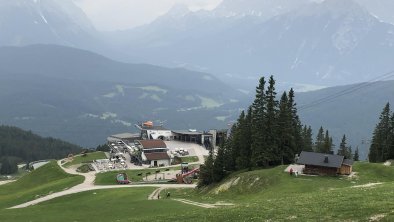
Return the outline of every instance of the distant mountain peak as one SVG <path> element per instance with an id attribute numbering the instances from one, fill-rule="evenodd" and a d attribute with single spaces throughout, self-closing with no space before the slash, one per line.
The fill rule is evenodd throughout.
<path id="1" fill-rule="evenodd" d="M 0 40 L 0 45 L 24 45 L 42 43 L 59 44 L 73 46 L 80 45 L 76 39 L 85 38 L 96 31 L 94 27 L 83 11 L 70 0 L 65 1 L 61 0 L 0 0 L 0 32 L 3 36 Z"/>
<path id="2" fill-rule="evenodd" d="M 320 3 L 317 3 L 317 7 L 314 8 L 315 11 L 314 14 L 319 14 L 317 13 L 323 14 L 328 12 L 332 14 L 333 15 L 337 15 L 358 16 L 370 16 L 370 13 L 364 8 L 356 2 L 352 0 L 325 0 Z"/>
<path id="3" fill-rule="evenodd" d="M 167 14 L 168 16 L 176 18 L 183 17 L 191 12 L 188 7 L 184 4 L 179 3 L 177 4 L 176 4 L 169 10 Z"/>
<path id="4" fill-rule="evenodd" d="M 217 16 L 226 17 L 233 17 L 252 16 L 264 18 L 270 18 L 293 10 L 311 2 L 312 0 L 259 0 L 223 0 L 221 4 L 213 11 Z"/>

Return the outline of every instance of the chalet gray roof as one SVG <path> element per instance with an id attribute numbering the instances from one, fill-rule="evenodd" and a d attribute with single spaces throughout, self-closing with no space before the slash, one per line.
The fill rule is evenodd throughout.
<path id="1" fill-rule="evenodd" d="M 354 162 L 353 160 L 349 159 L 344 159 L 343 162 L 344 165 L 352 166 Z"/>
<path id="2" fill-rule="evenodd" d="M 297 162 L 298 164 L 309 165 L 319 166 L 335 168 L 340 168 L 343 162 L 344 158 L 343 156 L 330 154 L 320 153 L 302 151 L 299 158 Z M 328 162 L 324 162 L 326 157 L 328 158 Z"/>

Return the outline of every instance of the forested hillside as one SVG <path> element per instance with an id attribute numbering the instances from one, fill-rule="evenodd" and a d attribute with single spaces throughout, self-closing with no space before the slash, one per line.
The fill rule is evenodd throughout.
<path id="1" fill-rule="evenodd" d="M 16 127 L 6 126 L 0 126 L 0 160 L 2 164 L 2 169 L 6 165 L 11 166 L 7 173 L 2 171 L 3 175 L 4 174 L 12 173 L 15 169 L 15 165 L 19 162 L 29 162 L 37 160 L 48 159 L 54 159 L 64 157 L 71 153 L 78 153 L 81 149 L 80 147 L 63 141 L 58 139 L 50 138 L 44 138 L 39 136 L 35 134 L 30 131 L 25 131 Z"/>

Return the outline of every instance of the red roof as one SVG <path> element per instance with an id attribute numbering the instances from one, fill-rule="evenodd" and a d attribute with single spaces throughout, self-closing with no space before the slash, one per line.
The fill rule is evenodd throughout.
<path id="1" fill-rule="evenodd" d="M 167 147 L 163 140 L 141 140 L 138 142 L 142 145 L 144 149 L 157 148 L 167 148 Z"/>
<path id="2" fill-rule="evenodd" d="M 159 160 L 170 159 L 170 158 L 166 152 L 159 152 L 155 153 L 145 153 L 146 158 L 149 160 Z"/>

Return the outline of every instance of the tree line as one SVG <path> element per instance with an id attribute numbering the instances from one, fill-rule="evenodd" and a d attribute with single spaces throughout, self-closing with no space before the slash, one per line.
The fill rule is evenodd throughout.
<path id="1" fill-rule="evenodd" d="M 394 159 L 394 114 L 391 110 L 388 102 L 383 109 L 381 113 L 379 118 L 379 122 L 374 129 L 370 148 L 368 157 L 370 162 L 383 162 L 389 159 Z"/>
<path id="2" fill-rule="evenodd" d="M 263 76 L 259 81 L 259 85 L 256 88 L 256 93 L 254 101 L 246 111 L 242 111 L 236 123 L 232 126 L 230 135 L 219 147 L 215 156 L 212 151 L 200 169 L 200 175 L 199 186 L 203 186 L 220 181 L 229 173 L 239 170 L 250 170 L 255 167 L 268 167 L 292 163 L 294 162 L 295 155 L 303 151 L 313 151 L 323 153 L 333 153 L 334 147 L 332 138 L 329 134 L 328 130 L 324 131 L 323 127 L 320 128 L 317 134 L 315 142 L 313 142 L 311 127 L 302 124 L 298 115 L 295 100 L 295 94 L 293 89 L 283 92 L 278 100 L 273 76 L 269 77 L 268 84 Z M 351 148 L 346 145 L 346 137 L 344 137 L 337 154 L 345 156 L 352 159 Z"/>
<path id="3" fill-rule="evenodd" d="M 58 139 L 50 138 L 43 138 L 29 131 L 25 131 L 16 127 L 6 126 L 0 126 L 0 163 L 2 166 L 0 170 L 0 174 L 10 174 L 16 172 L 17 169 L 16 164 L 22 162 L 29 162 L 46 159 L 57 159 L 65 157 L 71 153 L 78 153 L 81 151 L 81 147 L 63 141 Z"/>

